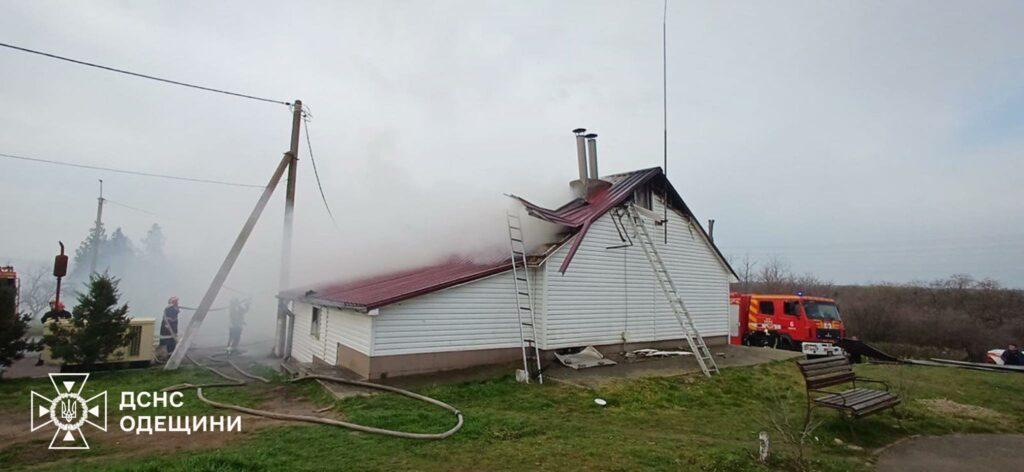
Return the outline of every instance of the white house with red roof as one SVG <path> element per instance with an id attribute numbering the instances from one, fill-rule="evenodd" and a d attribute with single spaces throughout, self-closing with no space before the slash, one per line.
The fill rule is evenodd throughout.
<path id="1" fill-rule="evenodd" d="M 570 183 L 579 197 L 556 209 L 545 209 L 516 196 L 530 216 L 563 226 L 564 233 L 528 259 L 539 348 L 545 357 L 558 350 L 592 345 L 608 353 L 640 348 L 685 346 L 682 328 L 657 284 L 651 265 L 622 222 L 616 221 L 615 208 L 634 203 L 668 219 L 655 228 L 654 242 L 698 330 L 709 344 L 724 343 L 728 335 L 729 285 L 738 278 L 687 205 L 658 167 L 597 178 L 596 154 L 589 164 L 580 156 L 580 179 Z M 424 373 L 520 360 L 522 356 L 520 330 L 510 259 L 486 263 L 453 258 L 437 264 L 340 283 L 326 283 L 306 289 L 283 291 L 279 296 L 290 304 L 293 317 L 287 343 L 292 358 L 303 363 L 323 363 L 338 366 L 370 379 Z"/>

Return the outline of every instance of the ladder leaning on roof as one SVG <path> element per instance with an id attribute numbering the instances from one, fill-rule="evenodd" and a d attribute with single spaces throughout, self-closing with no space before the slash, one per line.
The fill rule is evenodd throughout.
<path id="1" fill-rule="evenodd" d="M 520 334 L 523 363 L 527 384 L 532 379 L 536 379 L 539 383 L 543 383 L 539 351 L 537 343 L 536 317 L 534 311 L 529 272 L 527 265 L 526 250 L 520 217 L 516 214 L 509 212 L 507 218 L 510 242 L 510 249 L 515 292 L 515 298 Z"/>
<path id="2" fill-rule="evenodd" d="M 708 347 L 696 328 L 692 318 L 679 295 L 675 285 L 647 230 L 644 218 L 634 204 L 628 204 L 626 209 L 629 217 L 627 219 L 636 233 L 645 256 L 651 265 L 658 283 L 665 295 L 676 317 L 683 329 L 683 333 L 701 369 L 706 376 L 719 372 L 717 365 Z"/>

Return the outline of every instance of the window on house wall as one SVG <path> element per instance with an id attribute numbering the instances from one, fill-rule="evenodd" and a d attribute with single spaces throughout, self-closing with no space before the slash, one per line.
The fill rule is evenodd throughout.
<path id="1" fill-rule="evenodd" d="M 650 187 L 644 187 L 634 191 L 634 201 L 637 205 L 641 207 L 649 210 L 653 209 L 652 204 L 652 193 Z"/>
<path id="2" fill-rule="evenodd" d="M 758 307 L 759 305 L 759 310 L 760 314 L 765 315 L 774 315 L 774 301 L 760 301 Z"/>
<path id="3" fill-rule="evenodd" d="M 311 321 L 310 334 L 313 338 L 318 339 L 320 338 L 321 308 L 317 307 L 313 307 L 312 310 Z"/>

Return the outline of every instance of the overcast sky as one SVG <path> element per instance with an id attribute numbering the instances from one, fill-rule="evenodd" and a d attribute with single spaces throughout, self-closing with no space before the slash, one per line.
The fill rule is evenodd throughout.
<path id="1" fill-rule="evenodd" d="M 585 127 L 599 134 L 600 169 L 609 173 L 662 165 L 661 2 L 209 2 L 1 1 L 0 41 L 139 72 L 282 100 L 302 99 L 312 109 L 311 139 L 327 199 L 339 221 L 336 229 L 325 216 L 303 141 L 297 208 L 298 280 L 401 266 L 450 251 L 479 250 L 502 243 L 505 193 L 516 193 L 554 206 L 563 203 L 576 172 L 572 128 Z M 796 270 L 841 283 L 926 280 L 963 272 L 1024 288 L 1024 2 L 695 2 L 671 1 L 668 13 L 669 177 L 700 219 L 716 218 L 716 241 L 733 259 L 782 257 Z M 169 86 L 0 48 L 0 153 L 202 178 L 264 184 L 288 144 L 290 117 L 287 107 Z M 98 179 L 104 179 L 106 197 L 149 213 L 111 204 L 103 215 L 109 231 L 119 226 L 136 241 L 154 221 L 166 227 L 169 253 L 205 285 L 230 245 L 260 191 L 66 168 L 0 158 L 0 262 L 49 261 L 60 239 L 74 247 L 86 236 L 95 214 Z M 239 273 L 276 284 L 283 192 L 277 194 L 239 263 Z"/>

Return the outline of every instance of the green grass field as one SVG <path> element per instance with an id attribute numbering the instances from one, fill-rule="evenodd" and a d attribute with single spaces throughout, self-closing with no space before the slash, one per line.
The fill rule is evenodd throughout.
<path id="1" fill-rule="evenodd" d="M 89 436 L 95 443 L 91 451 L 45 451 L 46 442 L 9 442 L 0 446 L 0 461 L 4 468 L 111 470 L 279 470 L 283 469 L 400 470 L 567 470 L 798 470 L 795 445 L 783 443 L 782 435 L 769 425 L 769 411 L 781 412 L 795 423 L 801 422 L 805 404 L 803 384 L 792 361 L 752 367 L 732 368 L 709 380 L 698 376 L 620 380 L 594 391 L 550 382 L 542 386 L 516 384 L 511 377 L 423 388 L 419 392 L 450 403 L 465 412 L 466 424 L 454 437 L 439 441 L 418 441 L 357 433 L 327 426 L 279 423 L 240 433 L 215 447 L 203 446 L 203 435 L 196 435 L 181 450 L 158 454 L 127 439 L 114 444 L 97 431 Z M 896 413 L 885 413 L 854 421 L 843 419 L 832 410 L 816 410 L 815 418 L 822 421 L 806 447 L 809 466 L 815 470 L 864 470 L 873 460 L 872 450 L 912 434 L 946 434 L 956 432 L 1024 432 L 1024 407 L 1019 396 L 1006 394 L 1024 390 L 1024 376 L 934 367 L 873 365 L 856 367 L 859 375 L 889 381 L 906 399 Z M 209 398 L 256 406 L 282 393 L 342 412 L 349 422 L 419 432 L 442 432 L 455 421 L 450 412 L 390 393 L 336 401 L 315 384 L 278 385 L 212 390 Z M 109 389 L 112 399 L 118 390 L 153 390 L 185 381 L 213 381 L 211 375 L 193 368 L 170 374 L 157 370 L 96 374 L 89 380 L 91 389 Z M 46 380 L 0 381 L 0 414 L 27 416 L 29 390 L 49 388 Z M 755 462 L 757 432 L 767 429 L 773 441 L 773 456 L 766 466 Z M 214 414 L 215 410 L 201 403 L 189 391 L 185 408 L 165 413 Z M 944 399 L 955 408 L 938 409 L 926 400 Z M 596 396 L 608 400 L 607 407 L 594 404 Z"/>

